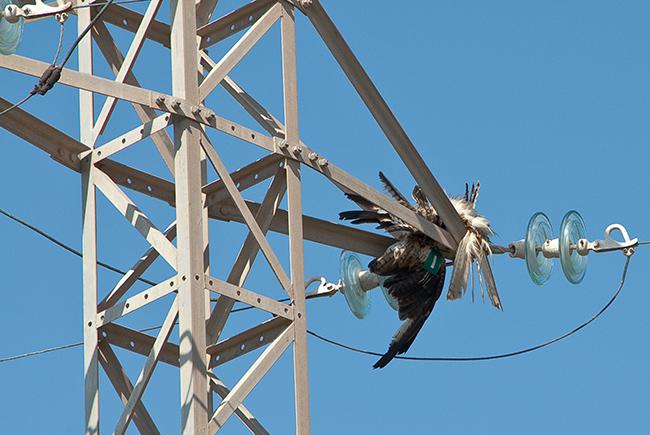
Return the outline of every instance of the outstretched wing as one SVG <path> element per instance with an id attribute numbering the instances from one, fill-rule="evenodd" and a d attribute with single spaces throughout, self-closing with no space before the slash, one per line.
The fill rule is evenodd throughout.
<path id="1" fill-rule="evenodd" d="M 403 269 L 396 272 L 383 283 L 388 290 L 389 294 L 397 300 L 399 307 L 399 318 L 404 321 L 393 337 L 386 353 L 374 364 L 373 368 L 383 368 L 397 355 L 405 353 L 409 349 L 434 307 L 442 292 L 445 278 L 445 270 L 443 266 L 435 276 L 421 267 L 417 269 Z"/>
<path id="2" fill-rule="evenodd" d="M 352 224 L 372 223 L 377 224 L 377 229 L 381 229 L 387 231 L 395 238 L 399 240 L 404 240 L 408 235 L 418 231 L 413 227 L 400 219 L 377 206 L 361 196 L 351 193 L 345 193 L 346 197 L 357 203 L 362 210 L 345 211 L 338 214 L 341 220 L 350 220 Z"/>
<path id="3" fill-rule="evenodd" d="M 401 204 L 410 209 L 415 211 L 415 209 L 409 202 L 406 198 L 390 181 L 380 170 L 379 175 L 380 180 L 384 186 L 384 189 L 396 200 Z"/>

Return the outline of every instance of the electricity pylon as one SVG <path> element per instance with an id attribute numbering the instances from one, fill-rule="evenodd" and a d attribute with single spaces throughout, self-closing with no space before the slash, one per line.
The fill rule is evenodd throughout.
<path id="1" fill-rule="evenodd" d="M 183 434 L 216 433 L 234 412 L 253 433 L 268 433 L 242 402 L 289 346 L 293 343 L 296 429 L 300 435 L 310 432 L 303 246 L 305 240 L 376 256 L 394 241 L 390 238 L 303 215 L 301 172 L 306 167 L 329 179 L 336 188 L 362 196 L 410 224 L 453 252 L 467 229 L 410 140 L 318 0 L 255 0 L 217 19 L 210 20 L 218 0 L 170 1 L 170 24 L 155 20 L 163 0 L 150 0 L 144 15 L 116 4 L 109 7 L 78 46 L 79 70 L 64 68 L 59 83 L 79 89 L 80 137 L 76 140 L 18 107 L 0 118 L 0 126 L 50 154 L 54 160 L 81 174 L 83 219 L 83 283 L 85 426 L 87 435 L 100 432 L 99 379 L 100 365 L 125 405 L 114 432 L 123 434 L 132 420 L 141 433 L 160 433 L 141 399 L 158 362 L 180 368 L 181 430 Z M 413 176 L 440 215 L 444 228 L 428 221 L 349 174 L 301 140 L 298 120 L 295 15 L 298 10 L 307 16 Z M 112 289 L 97 288 L 97 189 L 151 246 Z M 276 21 L 280 21 L 284 125 L 228 75 Z M 208 218 L 245 223 L 249 231 L 226 280 L 210 275 Z M 170 49 L 172 94 L 141 87 L 132 70 L 147 38 Z M 207 134 L 211 128 L 263 149 L 266 156 L 230 173 Z M 112 160 L 112 156 L 147 138 L 154 142 L 171 175 L 168 180 Z M 157 337 L 117 324 L 120 318 L 173 293 L 173 299 Z M 291 302 L 283 303 L 243 285 L 260 250 Z M 220 85 L 254 118 L 264 132 L 253 130 L 222 117 L 204 104 L 207 97 Z M 225 339 L 220 335 L 237 300 L 273 315 L 270 319 Z M 142 193 L 174 206 L 176 219 L 163 231 L 141 210 L 125 189 Z M 99 140 L 118 100 L 131 103 L 142 124 L 109 140 Z M 217 377 L 216 367 L 262 347 L 264 351 L 231 389 Z M 175 270 L 171 276 L 141 292 L 127 295 L 130 288 L 159 256 Z M 49 64 L 26 56 L 0 56 L 0 67 L 39 78 Z M 114 351 L 115 346 L 147 357 L 135 384 L 127 375 Z M 265 235 L 269 230 L 288 235 L 290 263 L 286 271 Z M 242 31 L 239 41 L 219 60 L 212 60 L 206 49 Z M 106 23 L 133 33 L 133 39 L 125 55 L 116 46 Z M 116 75 L 110 80 L 94 75 L 94 42 Z M 272 178 L 261 203 L 245 200 L 241 192 Z M 97 8 L 76 8 L 79 34 L 89 25 Z M 99 114 L 94 113 L 95 97 L 106 96 Z M 206 165 L 211 163 L 219 179 L 208 180 Z M 72 7 L 93 4 L 87 0 L 72 0 Z M 176 321 L 180 326 L 177 343 L 171 333 Z M 286 193 L 288 208 L 282 211 L 280 203 Z M 0 111 L 11 105 L 0 97 Z M 215 304 L 210 303 L 210 294 L 219 295 Z M 213 393 L 221 399 L 213 405 Z"/>

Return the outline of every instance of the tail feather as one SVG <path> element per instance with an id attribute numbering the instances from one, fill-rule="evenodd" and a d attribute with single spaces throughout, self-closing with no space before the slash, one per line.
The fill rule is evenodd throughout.
<path id="1" fill-rule="evenodd" d="M 489 261 L 487 255 L 484 254 L 480 256 L 479 261 L 480 273 L 483 275 L 487 289 L 488 295 L 493 306 L 498 309 L 503 310 L 499 295 L 497 290 L 496 285 Z"/>
<path id="2" fill-rule="evenodd" d="M 474 237 L 473 233 L 468 232 L 459 243 L 454 261 L 453 271 L 447 295 L 447 300 L 453 300 L 461 298 L 468 287 L 468 279 L 470 274 L 470 270 L 472 266 L 471 247 L 470 245 L 473 243 Z"/>
<path id="3" fill-rule="evenodd" d="M 488 258 L 489 252 L 489 246 L 485 240 L 477 236 L 474 232 L 468 231 L 459 244 L 454 261 L 454 268 L 447 295 L 447 300 L 453 300 L 462 297 L 470 286 L 468 282 L 471 273 L 472 281 L 471 287 L 473 288 L 473 270 L 474 262 L 476 261 L 479 274 L 478 278 L 481 291 L 483 291 L 483 284 L 485 284 L 490 301 L 496 309 L 502 309 L 501 303 L 494 278 Z"/>

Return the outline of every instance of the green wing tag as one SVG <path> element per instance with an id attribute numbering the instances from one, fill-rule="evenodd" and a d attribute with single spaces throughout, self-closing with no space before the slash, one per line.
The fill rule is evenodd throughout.
<path id="1" fill-rule="evenodd" d="M 425 270 L 426 270 L 435 276 L 439 271 L 444 262 L 444 258 L 440 254 L 438 250 L 434 248 L 430 252 L 426 260 L 422 264 Z"/>

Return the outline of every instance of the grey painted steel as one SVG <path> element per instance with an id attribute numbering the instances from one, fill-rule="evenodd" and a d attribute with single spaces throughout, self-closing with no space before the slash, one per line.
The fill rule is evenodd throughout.
<path id="1" fill-rule="evenodd" d="M 146 32 L 162 4 L 162 0 L 151 0 L 134 36 L 133 40 L 116 75 L 115 82 L 119 83 L 123 83 L 131 71 L 144 42 Z M 93 140 L 96 141 L 99 136 L 104 130 L 117 101 L 114 97 L 108 97 L 105 101 L 94 126 L 93 131 Z"/>
<path id="2" fill-rule="evenodd" d="M 250 50 L 277 20 L 280 16 L 281 6 L 277 3 L 265 13 L 242 37 L 215 66 L 202 83 L 199 89 L 200 101 L 204 100 L 211 92 L 223 79 L 235 65 L 239 63 Z"/>
<path id="3" fill-rule="evenodd" d="M 123 368 L 117 357 L 108 343 L 102 342 L 99 346 L 99 360 L 121 401 L 126 406 L 133 390 L 133 386 L 126 372 Z M 160 434 L 153 420 L 141 400 L 137 400 L 133 414 L 133 421 L 141 434 Z"/>
<path id="4" fill-rule="evenodd" d="M 102 311 L 98 311 L 96 323 L 98 327 L 114 321 L 143 307 L 177 290 L 179 277 L 176 274 L 175 276 L 145 290 L 129 298 Z"/>
<path id="5" fill-rule="evenodd" d="M 121 298 L 152 264 L 159 255 L 155 248 L 152 247 L 146 251 L 128 272 L 124 275 L 114 287 L 102 300 L 98 305 L 97 310 L 102 311 L 112 306 Z M 176 235 L 176 226 L 174 221 L 165 231 L 164 235 L 170 241 L 174 239 Z"/>
<path id="6" fill-rule="evenodd" d="M 84 369 L 84 398 L 85 418 L 84 423 L 86 435 L 99 434 L 100 415 L 99 402 L 99 383 L 98 344 L 97 327 L 95 322 L 97 310 L 97 249 L 96 244 L 97 232 L 96 209 L 96 195 L 94 181 L 95 170 L 90 157 L 81 163 L 82 177 L 82 215 L 83 293 Z M 79 96 L 80 126 L 80 140 L 88 147 L 93 147 L 92 132 L 94 118 L 93 99 L 92 93 L 80 89 Z M 80 41 L 78 48 L 79 64 L 79 71 L 89 74 L 93 73 L 92 39 L 89 34 Z M 81 33 L 91 20 L 90 11 L 83 11 L 79 14 L 78 23 L 78 32 Z M 35 128 L 32 124 L 29 128 Z"/>
<path id="7" fill-rule="evenodd" d="M 270 313 L 290 320 L 294 320 L 294 307 L 250 290 L 237 286 L 208 275 L 205 278 L 207 289 L 218 294 L 223 295 L 251 306 L 259 308 Z"/>
<path id="8" fill-rule="evenodd" d="M 305 13 L 312 23 L 379 125 L 394 148 L 430 201 L 436 208 L 442 220 L 449 229 L 455 240 L 459 242 L 466 232 L 466 228 L 444 191 L 431 172 L 397 119 L 356 57 L 322 6 L 319 0 L 311 0 L 305 3 Z"/>
<path id="9" fill-rule="evenodd" d="M 203 253 L 204 242 L 203 215 L 200 166 L 201 156 L 199 140 L 202 131 L 198 124 L 188 120 L 183 120 L 174 126 L 174 142 L 176 146 L 175 167 L 176 180 L 175 189 L 177 220 L 178 271 L 181 278 L 178 296 L 179 300 L 179 325 L 181 433 L 203 435 L 207 433 L 208 408 L 207 369 L 205 323 L 205 288 L 204 277 L 205 267 Z M 172 85 L 174 97 L 185 99 L 195 105 L 199 103 L 197 68 L 196 12 L 194 3 L 182 0 L 171 0 L 171 41 Z"/>
<path id="10" fill-rule="evenodd" d="M 229 338 L 223 340 L 216 344 L 208 346 L 206 351 L 211 357 L 209 368 L 213 368 L 238 357 L 244 354 L 262 347 L 273 341 L 283 331 L 289 326 L 290 322 L 288 319 L 281 317 L 275 317 L 269 320 Z"/>
<path id="11" fill-rule="evenodd" d="M 293 328 L 294 352 L 294 376 L 296 432 L 299 435 L 308 435 L 310 431 L 310 416 L 307 347 L 307 317 L 305 296 L 302 209 L 302 190 L 300 172 L 300 163 L 292 160 L 287 160 L 285 165 L 287 184 L 290 267 L 293 290 L 293 302 L 295 307 Z M 289 148 L 300 145 L 299 129 L 296 60 L 296 42 L 294 9 L 282 2 L 281 41 L 282 53 L 283 87 L 286 140 Z"/>
<path id="12" fill-rule="evenodd" d="M 124 60 L 124 57 L 116 45 L 109 31 L 103 21 L 99 20 L 93 28 L 93 35 L 98 47 L 114 73 L 117 74 Z M 166 165 L 173 175 L 174 168 L 173 157 L 173 143 L 167 132 L 162 131 L 155 133 L 151 137 Z M 157 116 L 154 110 L 147 106 L 131 103 L 139 119 L 145 123 L 153 120 Z M 126 75 L 124 83 L 139 87 L 141 86 L 132 71 Z"/>
<path id="13" fill-rule="evenodd" d="M 212 434 L 222 427 L 222 426 L 228 418 L 268 371 L 290 344 L 292 339 L 292 326 L 289 326 L 284 332 L 269 345 L 224 399 L 211 418 L 208 427 L 208 433 Z"/>
<path id="14" fill-rule="evenodd" d="M 123 411 L 119 418 L 114 434 L 120 435 L 124 434 L 132 418 L 136 405 L 140 400 L 158 362 L 160 354 L 164 345 L 167 341 L 175 324 L 179 311 L 177 298 L 174 298 L 172 305 L 146 359 L 145 364 L 139 375 L 133 390 Z"/>
<path id="15" fill-rule="evenodd" d="M 265 196 L 261 205 L 254 216 L 264 236 L 267 232 L 272 219 L 277 210 L 286 190 L 286 181 L 283 170 L 279 168 Z M 227 279 L 229 283 L 242 286 L 248 276 L 260 248 L 250 230 L 240 250 Z M 209 345 L 216 342 L 221 334 L 235 301 L 235 299 L 224 296 L 219 298 L 206 324 Z"/>
<path id="16" fill-rule="evenodd" d="M 171 1 L 171 26 L 154 19 L 162 1 L 152 0 L 144 14 L 113 4 L 91 32 L 116 78 L 111 80 L 94 76 L 91 37 L 86 37 L 79 47 L 79 71 L 64 69 L 59 83 L 80 89 L 81 137 L 77 141 L 18 107 L 0 119 L 1 126 L 50 154 L 54 160 L 82 174 L 83 221 L 85 425 L 87 434 L 99 433 L 99 361 L 125 406 L 115 433 L 124 433 L 131 419 L 142 433 L 159 433 L 140 398 L 158 361 L 180 368 L 181 432 L 203 434 L 219 429 L 234 412 L 253 433 L 269 433 L 241 403 L 288 346 L 294 341 L 296 432 L 304 435 L 310 433 L 303 247 L 304 239 L 376 256 L 395 240 L 302 214 L 301 166 L 305 165 L 325 176 L 341 191 L 359 193 L 439 241 L 452 256 L 461 229 L 454 222 L 459 216 L 449 212 L 451 205 L 386 104 L 318 1 L 299 2 L 418 183 L 432 200 L 450 231 L 427 222 L 314 152 L 300 140 L 298 124 L 295 17 L 290 1 L 255 0 L 209 23 L 218 0 Z M 95 187 L 99 188 L 152 246 L 98 304 Z M 277 20 L 281 19 L 284 113 L 286 127 L 227 75 Z M 207 218 L 245 223 L 250 229 L 226 282 L 212 277 L 209 268 Z M 172 95 L 141 88 L 132 70 L 146 38 L 172 49 Z M 206 135 L 208 127 L 264 149 L 268 155 L 229 174 Z M 113 155 L 148 137 L 152 139 L 175 180 L 169 181 L 110 159 Z M 179 292 L 157 338 L 118 325 L 115 321 L 175 291 Z M 261 249 L 293 301 L 288 305 L 242 287 Z M 262 127 L 266 134 L 222 118 L 200 103 L 219 83 Z M 104 128 L 118 99 L 131 102 L 142 124 L 95 149 L 95 141 Z M 159 199 L 176 208 L 176 221 L 162 234 L 119 186 Z M 276 316 L 226 339 L 219 339 L 236 299 Z M 267 348 L 231 391 L 209 370 L 261 347 Z M 126 293 L 159 255 L 178 271 L 175 276 L 125 299 Z M 148 357 L 138 381 L 133 386 L 108 343 Z M 0 57 L 0 67 L 39 77 L 48 64 L 32 59 L 15 55 Z M 290 277 L 286 274 L 265 235 L 269 230 L 289 235 Z M 242 31 L 244 35 L 224 57 L 214 62 L 204 49 Z M 126 55 L 120 52 L 104 22 L 135 33 Z M 240 192 L 258 184 L 273 177 L 261 204 L 245 200 Z M 93 93 L 109 96 L 94 126 Z M 205 164 L 207 153 L 221 178 L 209 184 Z M 91 8 L 77 9 L 80 31 L 90 21 Z M 177 316 L 179 323 L 179 345 L 167 341 Z M 209 291 L 221 294 L 210 315 Z M 213 413 L 212 391 L 223 400 Z M 289 210 L 278 207 L 286 191 Z M 174 125 L 173 141 L 164 129 Z M 0 110 L 11 105 L 0 97 Z M 74 5 L 86 3 L 82 0 L 72 0 Z M 104 339 L 98 344 L 98 331 Z M 171 241 L 177 236 L 177 248 Z"/>
<path id="17" fill-rule="evenodd" d="M 210 161 L 221 178 L 233 201 L 241 214 L 267 260 L 278 280 L 286 291 L 291 295 L 292 293 L 288 277 L 273 250 L 254 217 L 237 188 L 220 158 L 212 146 L 203 141 L 202 145 Z"/>
<path id="18" fill-rule="evenodd" d="M 223 16 L 216 20 L 201 26 L 196 32 L 201 38 L 200 48 L 205 49 L 249 27 L 261 17 L 276 1 L 271 0 L 255 0 L 240 8 Z"/>
<path id="19" fill-rule="evenodd" d="M 279 324 L 276 317 L 275 322 L 271 321 L 265 322 L 260 325 L 219 343 L 208 350 L 213 355 L 217 354 L 221 356 L 214 366 L 216 366 L 264 346 L 273 341 L 289 324 L 285 319 L 279 318 L 283 321 Z M 104 342 L 141 355 L 148 356 L 156 338 L 116 324 L 107 324 L 102 329 L 102 333 L 105 334 Z M 159 361 L 179 368 L 179 351 L 177 345 L 167 342 L 163 346 L 159 354 Z M 236 414 L 253 416 L 241 403 Z M 230 391 L 223 384 L 218 395 L 225 397 Z M 269 338 L 265 340 L 259 340 L 261 332 Z M 249 422 L 252 426 L 260 427 L 260 423 Z M 246 344 L 245 348 L 241 350 L 241 344 Z M 212 374 L 208 373 L 209 378 L 214 378 Z M 223 391 L 227 394 L 222 395 Z"/>
<path id="20" fill-rule="evenodd" d="M 269 433 L 264 427 L 243 404 L 240 403 L 238 408 L 234 412 L 252 433 L 256 435 L 268 435 Z M 208 372 L 210 387 L 213 391 L 223 399 L 231 392 L 212 372 Z"/>

